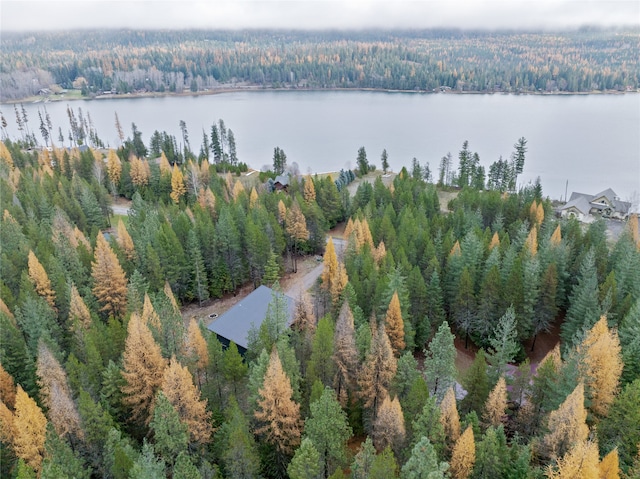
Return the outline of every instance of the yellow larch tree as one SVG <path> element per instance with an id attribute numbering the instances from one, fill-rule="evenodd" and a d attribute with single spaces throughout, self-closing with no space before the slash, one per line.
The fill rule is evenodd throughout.
<path id="1" fill-rule="evenodd" d="M 615 399 L 623 366 L 620 343 L 616 331 L 608 329 L 606 316 L 601 316 L 600 320 L 590 330 L 578 349 L 584 358 L 580 365 L 581 376 L 584 381 L 591 400 L 590 408 L 596 415 L 605 416 L 609 407 Z"/>
<path id="2" fill-rule="evenodd" d="M 208 211 L 211 215 L 215 214 L 216 199 L 213 193 L 207 185 L 206 189 L 202 187 L 200 188 L 198 196 L 198 203 L 202 209 Z"/>
<path id="3" fill-rule="evenodd" d="M 250 208 L 254 208 L 257 203 L 258 199 L 258 194 L 255 188 L 256 187 L 252 187 L 249 198 L 249 202 Z"/>
<path id="4" fill-rule="evenodd" d="M 14 408 L 16 389 L 15 384 L 13 378 L 4 368 L 0 362 L 0 399 L 8 408 L 12 409 Z"/>
<path id="5" fill-rule="evenodd" d="M 497 427 L 502 424 L 506 417 L 507 403 L 507 390 L 504 376 L 501 376 L 486 400 L 483 415 L 483 421 L 489 426 Z"/>
<path id="6" fill-rule="evenodd" d="M 1 142 L 0 143 L 0 160 L 7 165 L 10 169 L 14 169 L 14 164 L 11 153 L 10 152 L 3 141 Z"/>
<path id="7" fill-rule="evenodd" d="M 458 439 L 453 447 L 449 470 L 452 479 L 467 479 L 472 472 L 476 457 L 475 443 L 472 426 L 468 426 L 462 435 Z"/>
<path id="8" fill-rule="evenodd" d="M 0 398 L 0 441 L 3 445 L 13 449 L 13 441 L 16 435 L 14 420 L 14 414 L 10 408 L 4 403 L 3 398 Z"/>
<path id="9" fill-rule="evenodd" d="M 150 330 L 137 314 L 133 313 L 128 323 L 127 334 L 123 356 L 123 369 L 122 373 L 125 383 L 121 389 L 124 395 L 123 402 L 131 408 L 132 416 L 134 420 L 147 424 L 153 416 L 153 406 L 156 393 L 162 383 L 166 361 L 162 356 L 160 347 L 155 341 Z"/>
<path id="10" fill-rule="evenodd" d="M 167 174 L 171 174 L 172 170 L 171 166 L 166 155 L 164 151 L 162 151 L 161 154 L 159 164 L 161 175 Z"/>
<path id="11" fill-rule="evenodd" d="M 195 379 L 199 387 L 201 387 L 206 369 L 209 364 L 209 355 L 206 341 L 203 336 L 199 325 L 196 319 L 192 318 L 189 323 L 187 330 L 182 353 L 186 363 Z"/>
<path id="12" fill-rule="evenodd" d="M 339 298 L 348 280 L 344 267 L 338 260 L 335 250 L 333 239 L 329 237 L 325 251 L 323 264 L 324 264 L 323 270 L 321 275 L 322 283 L 321 288 L 329 293 L 333 304 L 335 304 Z"/>
<path id="13" fill-rule="evenodd" d="M 489 248 L 489 251 L 493 250 L 495 247 L 500 245 L 500 241 L 499 236 L 497 232 L 494 232 L 488 248 Z"/>
<path id="14" fill-rule="evenodd" d="M 13 321 L 15 319 L 13 314 L 9 309 L 2 298 L 0 298 L 0 313 L 4 313 L 7 317 Z"/>
<path id="15" fill-rule="evenodd" d="M 349 397 L 355 390 L 355 385 L 357 376 L 358 358 L 358 353 L 356 348 L 354 319 L 348 301 L 344 300 L 336 324 L 334 336 L 334 350 L 333 359 L 336 366 L 336 373 L 334 379 L 334 389 L 341 406 L 346 407 L 349 401 Z"/>
<path id="16" fill-rule="evenodd" d="M 165 281 L 163 291 L 165 295 L 169 300 L 175 313 L 179 316 L 181 314 L 179 306 L 176 300 L 170 285 L 168 281 Z"/>
<path id="17" fill-rule="evenodd" d="M 92 290 L 98 301 L 102 305 L 101 310 L 112 316 L 117 317 L 125 314 L 127 302 L 127 279 L 124 271 L 119 263 L 117 257 L 104 237 L 100 232 L 97 237 L 96 247 L 92 264 L 92 275 L 94 282 L 94 286 Z"/>
<path id="18" fill-rule="evenodd" d="M 372 235 L 369 226 L 367 219 L 363 218 L 360 223 L 360 227 L 359 232 L 361 236 L 361 241 L 358 242 L 362 245 L 367 244 L 372 251 L 375 248 Z"/>
<path id="19" fill-rule="evenodd" d="M 293 243 L 293 273 L 297 272 L 297 264 L 295 256 L 297 254 L 299 242 L 309 239 L 309 230 L 308 230 L 305 217 L 296 201 L 294 201 L 291 208 L 288 209 L 286 216 L 285 229 L 290 238 Z"/>
<path id="20" fill-rule="evenodd" d="M 374 249 L 372 253 L 377 266 L 380 266 L 381 262 L 382 262 L 386 255 L 386 247 L 384 241 L 380 241 L 377 248 Z"/>
<path id="21" fill-rule="evenodd" d="M 451 386 L 446 392 L 444 397 L 440 405 L 440 420 L 449 443 L 455 443 L 460 436 L 460 428 L 461 430 L 459 414 L 457 409 L 456 400 L 454 389 Z"/>
<path id="22" fill-rule="evenodd" d="M 114 149 L 109 149 L 107 157 L 107 175 L 109 179 L 113 186 L 117 186 L 120 181 L 122 170 L 122 166 L 121 161 Z"/>
<path id="23" fill-rule="evenodd" d="M 461 253 L 461 249 L 460 244 L 458 240 L 457 239 L 450 251 L 449 256 L 450 257 L 462 254 Z"/>
<path id="24" fill-rule="evenodd" d="M 640 250 L 640 233 L 638 221 L 638 213 L 634 214 L 631 214 L 629 217 L 627 226 L 632 236 L 632 238 L 635 243 L 638 250 Z"/>
<path id="25" fill-rule="evenodd" d="M 233 186 L 232 192 L 232 196 L 234 199 L 238 199 L 238 198 L 241 194 L 245 192 L 245 189 L 243 185 L 240 181 L 241 180 L 236 180 Z"/>
<path id="26" fill-rule="evenodd" d="M 52 288 L 51 283 L 44 268 L 31 249 L 28 254 L 28 265 L 29 277 L 35 289 L 36 293 L 44 299 L 55 311 L 55 302 L 56 296 L 54 291 Z"/>
<path id="27" fill-rule="evenodd" d="M 174 203 L 178 204 L 186 192 L 186 188 L 183 175 L 180 169 L 179 169 L 175 163 L 171 175 L 171 184 L 172 190 L 170 196 Z"/>
<path id="28" fill-rule="evenodd" d="M 90 253 L 92 249 L 91 245 L 85 236 L 79 229 L 76 225 L 74 228 L 73 234 L 78 244 L 82 244 L 86 249 Z"/>
<path id="29" fill-rule="evenodd" d="M 401 311 L 399 299 L 397 291 L 394 291 L 385 316 L 385 327 L 395 356 L 399 358 L 406 345 L 404 338 L 404 324 Z"/>
<path id="30" fill-rule="evenodd" d="M 12 443 L 14 452 L 18 458 L 23 459 L 28 466 L 39 472 L 45 453 L 45 445 L 47 420 L 41 409 L 31 397 L 18 385 L 16 393 L 14 417 L 13 423 L 14 431 L 13 439 Z"/>
<path id="31" fill-rule="evenodd" d="M 307 176 L 304 181 L 303 196 L 306 203 L 309 204 L 316 200 L 316 193 L 314 184 L 311 176 Z"/>
<path id="32" fill-rule="evenodd" d="M 142 322 L 148 326 L 154 328 L 156 332 L 160 332 L 162 329 L 160 318 L 155 310 L 148 294 L 149 293 L 145 293 L 142 312 L 141 317 Z"/>
<path id="33" fill-rule="evenodd" d="M 174 356 L 164 371 L 161 390 L 176 410 L 181 420 L 187 427 L 191 444 L 205 444 L 211 441 L 211 436 L 213 431 L 211 421 L 211 412 L 206 410 L 207 401 L 200 398 L 200 394 L 188 369 L 180 364 Z"/>
<path id="34" fill-rule="evenodd" d="M 540 226 L 544 220 L 545 213 L 544 208 L 542 204 L 542 202 L 541 202 L 537 204 L 536 217 L 536 223 L 539 227 Z"/>
<path id="35" fill-rule="evenodd" d="M 558 459 L 555 467 L 549 465 L 545 475 L 550 479 L 601 479 L 599 467 L 599 460 L 597 443 L 591 441 L 581 440 L 574 444 L 571 448 L 562 458 Z"/>
<path id="36" fill-rule="evenodd" d="M 130 174 L 131 180 L 133 185 L 139 188 L 149 185 L 150 173 L 150 168 L 147 161 L 139 158 L 133 155 L 130 160 Z"/>
<path id="37" fill-rule="evenodd" d="M 551 457 L 559 457 L 565 454 L 572 445 L 587 439 L 589 432 L 586 422 L 587 412 L 584 406 L 584 386 L 581 381 L 574 390 L 557 409 L 549 414 L 547 424 L 549 432 L 544 437 L 542 442 L 547 454 Z"/>
<path id="38" fill-rule="evenodd" d="M 599 479 L 620 479 L 619 457 L 617 448 L 615 448 L 602 458 L 598 466 L 599 470 Z"/>
<path id="39" fill-rule="evenodd" d="M 70 294 L 69 315 L 68 317 L 71 325 L 77 324 L 86 330 L 91 326 L 91 314 L 86 304 L 78 291 L 77 287 L 72 282 Z"/>
<path id="40" fill-rule="evenodd" d="M 525 242 L 525 246 L 529 252 L 530 256 L 536 256 L 538 247 L 537 234 L 537 229 L 534 227 L 532 227 L 529 233 Z"/>
<path id="41" fill-rule="evenodd" d="M 387 394 L 383 400 L 373 425 L 372 439 L 375 447 L 379 452 L 389 446 L 395 451 L 401 450 L 406 437 L 405 423 L 401 405 L 396 395 L 392 401 Z"/>
<path id="42" fill-rule="evenodd" d="M 210 180 L 210 165 L 209 163 L 206 159 L 200 163 L 199 170 L 200 181 L 204 184 L 208 184 Z"/>
<path id="43" fill-rule="evenodd" d="M 550 243 L 554 246 L 556 246 L 560 245 L 561 241 L 562 241 L 561 228 L 559 224 L 558 225 L 554 231 L 550 239 Z"/>
<path id="44" fill-rule="evenodd" d="M 61 438 L 70 435 L 81 439 L 84 435 L 79 414 L 72 397 L 66 373 L 46 344 L 41 340 L 38 345 L 37 367 L 36 372 L 38 378 L 37 382 L 40 389 L 39 394 L 43 405 L 48 409 L 48 416 L 57 433 Z"/>
<path id="45" fill-rule="evenodd" d="M 280 454 L 290 455 L 300 443 L 302 425 L 300 414 L 300 406 L 292 398 L 293 392 L 290 381 L 283 369 L 277 350 L 274 346 L 271 352 L 269 363 L 264 378 L 262 386 L 259 390 L 258 407 L 253 415 L 260 425 L 254 430 L 256 434 L 264 437 L 266 441 L 274 446 Z"/>
<path id="46" fill-rule="evenodd" d="M 65 213 L 61 209 L 56 209 L 53 219 L 52 232 L 52 241 L 57 244 L 63 239 L 69 242 L 69 243 L 73 248 L 77 248 L 79 242 L 77 238 L 75 237 L 74 228 L 69 221 Z"/>
<path id="47" fill-rule="evenodd" d="M 389 390 L 397 370 L 397 361 L 393 353 L 393 350 L 384 326 L 375 327 L 375 319 L 372 319 L 372 340 L 371 345 L 361 369 L 358 379 L 358 383 L 360 391 L 360 396 L 363 401 L 363 406 L 371 411 L 374 420 L 383 401 Z"/>
<path id="48" fill-rule="evenodd" d="M 116 230 L 116 241 L 119 246 L 122 250 L 127 258 L 127 259 L 131 260 L 135 259 L 136 254 L 134 244 L 132 239 L 123 221 L 119 218 Z"/>
<path id="49" fill-rule="evenodd" d="M 352 234 L 355 230 L 354 222 L 351 217 L 349 217 L 343 233 L 343 237 L 345 241 L 349 242 Z"/>
<path id="50" fill-rule="evenodd" d="M 278 205 L 278 219 L 279 223 L 283 224 L 286 220 L 287 213 L 287 209 L 286 206 L 282 200 L 279 200 Z"/>

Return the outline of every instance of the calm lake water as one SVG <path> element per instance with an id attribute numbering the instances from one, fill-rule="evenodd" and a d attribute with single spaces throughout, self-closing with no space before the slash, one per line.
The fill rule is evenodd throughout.
<path id="1" fill-rule="evenodd" d="M 274 146 L 278 146 L 286 152 L 289 164 L 297 162 L 302 173 L 332 171 L 355 166 L 358 147 L 365 146 L 370 162 L 380 166 L 380 153 L 386 147 L 392 170 L 398 171 L 416 157 L 422 165 L 428 163 L 436 176 L 440 158 L 450 151 L 456 159 L 464 139 L 468 140 L 470 149 L 480 155 L 481 162 L 486 168 L 501 155 L 508 158 L 517 139 L 524 136 L 529 142 L 522 183 L 541 178 L 544 194 L 556 199 L 564 197 L 566 180 L 569 190 L 596 193 L 610 186 L 625 201 L 640 192 L 640 94 L 547 96 L 424 94 L 348 91 L 327 92 L 291 91 L 266 91 L 261 92 L 238 92 L 204 96 L 105 99 L 90 101 L 73 101 L 68 103 L 76 112 L 80 106 L 84 114 L 89 113 L 101 139 L 113 147 L 118 144 L 113 115 L 117 112 L 126 135 L 131 135 L 131 122 L 136 123 L 146 144 L 154 130 L 167 131 L 181 141 L 179 121 L 186 121 L 192 148 L 197 152 L 202 141 L 202 130 L 209 132 L 212 123 L 222 118 L 235 135 L 239 159 L 256 168 L 271 164 Z M 56 129 L 61 125 L 66 137 L 69 126 L 65 101 L 45 104 Z M 31 129 L 38 130 L 38 104 L 25 104 Z M 9 132 L 13 137 L 17 133 L 12 105 L 2 105 L 1 109 L 9 122 Z"/>

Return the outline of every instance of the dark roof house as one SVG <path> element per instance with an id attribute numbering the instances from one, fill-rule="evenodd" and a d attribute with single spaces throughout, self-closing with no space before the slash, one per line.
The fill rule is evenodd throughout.
<path id="1" fill-rule="evenodd" d="M 285 298 L 288 309 L 288 314 L 287 325 L 290 325 L 294 315 L 295 304 L 295 300 L 281 293 L 277 293 L 270 288 L 262 285 L 256 289 L 226 312 L 213 321 L 207 328 L 214 333 L 226 348 L 232 340 L 238 347 L 238 351 L 242 354 L 246 352 L 248 345 L 248 336 L 249 332 L 252 327 L 259 329 L 267 314 L 267 309 L 272 300 L 275 293 Z"/>
<path id="2" fill-rule="evenodd" d="M 287 191 L 289 186 L 290 180 L 290 175 L 288 174 L 284 174 L 276 177 L 274 181 L 274 187 L 276 191 L 284 190 Z"/>

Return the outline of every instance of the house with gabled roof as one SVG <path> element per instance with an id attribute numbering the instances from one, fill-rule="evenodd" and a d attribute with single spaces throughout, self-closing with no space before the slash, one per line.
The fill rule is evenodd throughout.
<path id="1" fill-rule="evenodd" d="M 252 328 L 258 330 L 266 317 L 269 305 L 276 294 L 285 299 L 288 310 L 287 326 L 291 325 L 294 315 L 296 301 L 292 298 L 265 286 L 261 285 L 226 312 L 222 314 L 209 325 L 208 329 L 217 335 L 218 339 L 226 349 L 232 340 L 237 346 L 240 353 L 244 355 L 247 351 L 249 339 L 249 333 Z"/>
<path id="2" fill-rule="evenodd" d="M 594 195 L 582 193 L 573 192 L 568 202 L 560 208 L 560 212 L 561 216 L 570 218 L 574 217 L 582 222 L 589 223 L 594 221 L 599 218 L 610 218 L 624 220 L 628 218 L 631 203 L 622 201 L 610 187 Z"/>

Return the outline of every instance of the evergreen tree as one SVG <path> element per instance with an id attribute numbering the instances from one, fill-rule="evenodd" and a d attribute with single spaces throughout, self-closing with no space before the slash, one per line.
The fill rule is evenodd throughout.
<path id="1" fill-rule="evenodd" d="M 516 321 L 514 309 L 511 306 L 500 319 L 497 325 L 493 336 L 489 339 L 490 347 L 488 356 L 490 365 L 491 365 L 489 375 L 491 385 L 495 385 L 499 377 L 503 376 L 506 372 L 507 364 L 513 361 L 520 348 L 516 336 Z"/>
<path id="2" fill-rule="evenodd" d="M 386 149 L 383 149 L 381 156 L 381 166 L 384 174 L 386 174 L 389 167 L 388 159 L 388 155 Z"/>
<path id="3" fill-rule="evenodd" d="M 439 399 L 443 398 L 447 389 L 454 385 L 457 372 L 455 364 L 456 352 L 454 341 L 454 336 L 451 332 L 447 323 L 443 322 L 440 326 L 434 337 L 429 344 L 428 348 L 425 352 L 424 370 L 430 392 L 434 396 Z"/>
<path id="4" fill-rule="evenodd" d="M 503 427 L 500 426 L 496 428 L 492 426 L 488 428 L 481 440 L 477 443 L 476 452 L 476 460 L 471 478 L 476 479 L 494 479 L 500 477 L 513 477 L 508 474 L 514 469 L 514 465 L 510 460 L 510 453 Z"/>
<path id="5" fill-rule="evenodd" d="M 47 453 L 42 465 L 42 470 L 40 476 L 41 479 L 57 479 L 61 477 L 70 477 L 80 479 L 88 479 L 92 476 L 89 469 L 85 468 L 82 460 L 69 444 L 60 438 L 55 432 L 52 427 L 48 427 L 46 435 L 45 449 Z"/>
<path id="6" fill-rule="evenodd" d="M 226 439 L 225 449 L 221 459 L 223 459 L 227 476 L 233 479 L 250 479 L 258 476 L 260 468 L 260 461 L 256 449 L 254 438 L 249 429 L 249 424 L 247 419 L 238 406 L 237 402 L 232 401 L 229 413 L 229 418 L 222 428 L 228 427 L 228 432 Z"/>
<path id="7" fill-rule="evenodd" d="M 598 303 L 598 284 L 597 273 L 595 265 L 595 258 L 593 250 L 589 250 L 582 261 L 578 275 L 577 283 L 573 288 L 564 323 L 561 328 L 561 338 L 565 347 L 568 348 L 575 343 L 577 335 L 585 329 L 591 328 L 596 322 L 600 316 L 600 307 Z"/>
<path id="8" fill-rule="evenodd" d="M 597 432 L 601 450 L 608 451 L 617 448 L 621 467 L 624 471 L 630 470 L 635 458 L 640 452 L 640 409 L 638 405 L 640 401 L 640 378 L 626 385 L 609 408 L 607 417 L 602 419 L 597 428 Z"/>
<path id="9" fill-rule="evenodd" d="M 444 479 L 449 466 L 446 462 L 439 462 L 435 449 L 427 437 L 423 436 L 413 448 L 409 458 L 402 468 L 401 475 L 401 479 Z"/>
<path id="10" fill-rule="evenodd" d="M 309 387 L 316 380 L 321 381 L 323 385 L 328 386 L 332 384 L 336 370 L 332 357 L 334 353 L 334 331 L 333 324 L 329 316 L 324 316 L 318 323 L 312 344 L 311 355 L 307 370 Z"/>
<path id="11" fill-rule="evenodd" d="M 622 382 L 627 384 L 636 378 L 640 378 L 640 298 L 633 305 L 625 316 L 619 327 L 619 334 L 622 351 L 622 357 L 624 365 L 622 376 Z"/>
<path id="12" fill-rule="evenodd" d="M 467 395 L 461 400 L 461 410 L 465 413 L 473 411 L 480 412 L 490 392 L 489 382 L 487 372 L 487 367 L 484 350 L 480 349 L 476 355 L 472 364 L 462 378 L 461 383 L 467 392 Z"/>
<path id="13" fill-rule="evenodd" d="M 177 411 L 161 390 L 156 396 L 153 417 L 150 423 L 150 428 L 154 434 L 154 449 L 164 460 L 170 467 L 174 464 L 176 459 L 181 452 L 187 451 L 189 436 L 186 424 L 181 421 Z"/>
<path id="14" fill-rule="evenodd" d="M 375 456 L 371 466 L 369 478 L 372 479 L 386 479 L 398 477 L 398 465 L 393 452 L 390 447 L 387 447 L 379 454 Z"/>
<path id="15" fill-rule="evenodd" d="M 358 167 L 359 176 L 363 176 L 368 173 L 370 166 L 366 155 L 366 151 L 364 147 L 360 147 L 358 151 L 356 163 L 357 163 Z"/>
<path id="16" fill-rule="evenodd" d="M 412 424 L 413 436 L 412 444 L 416 444 L 423 437 L 427 437 L 435 449 L 439 458 L 443 458 L 443 450 L 445 442 L 445 433 L 443 425 L 440 419 L 440 408 L 436 405 L 435 398 L 432 396 L 425 401 L 424 406 L 421 412 L 415 419 Z"/>
<path id="17" fill-rule="evenodd" d="M 376 457 L 376 452 L 370 437 L 367 437 L 365 441 L 362 443 L 358 452 L 355 456 L 351 468 L 351 479 L 368 479 L 370 476 L 373 463 Z"/>
<path id="18" fill-rule="evenodd" d="M 183 451 L 177 456 L 173 470 L 173 479 L 202 479 L 202 475 L 198 469 L 193 463 L 191 457 L 187 452 Z"/>
<path id="19" fill-rule="evenodd" d="M 320 455 L 314 445 L 312 440 L 308 438 L 304 438 L 301 443 L 300 447 L 296 451 L 292 459 L 287 468 L 288 477 L 292 479 L 319 479 L 326 476 L 322 475 L 322 470 L 320 462 Z"/>
<path id="20" fill-rule="evenodd" d="M 166 468 L 162 459 L 156 456 L 152 446 L 145 441 L 143 445 L 141 453 L 130 469 L 129 477 L 132 479 L 155 479 L 166 476 Z"/>
<path id="21" fill-rule="evenodd" d="M 465 349 L 468 345 L 469 333 L 474 322 L 476 307 L 476 301 L 475 297 L 472 277 L 469 270 L 466 266 L 462 271 L 459 282 L 458 290 L 455 301 L 452 305 L 452 312 L 456 326 L 465 334 Z"/>
<path id="22" fill-rule="evenodd" d="M 195 230 L 191 229 L 189 232 L 186 252 L 189 259 L 190 269 L 190 294 L 199 301 L 200 305 L 209 298 L 209 289 L 206 271 L 204 261 L 202 256 L 199 242 Z"/>
<path id="23" fill-rule="evenodd" d="M 310 439 L 319 455 L 321 477 L 328 477 L 337 469 L 345 466 L 347 458 L 347 442 L 353 432 L 348 424 L 346 415 L 337 400 L 335 391 L 326 386 L 319 399 L 311 403 L 310 407 L 311 415 L 305 422 L 304 434 L 306 438 Z"/>

